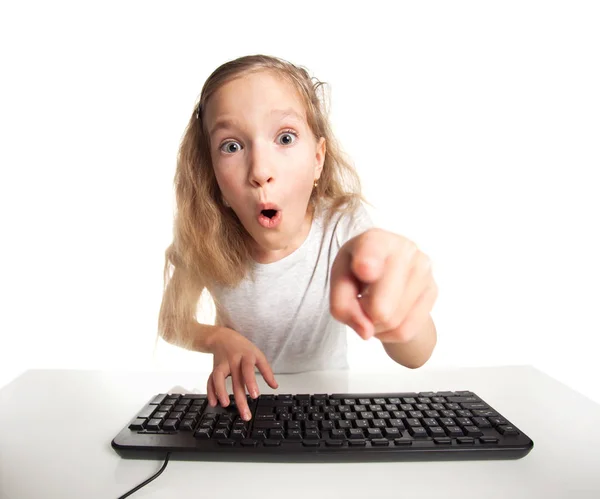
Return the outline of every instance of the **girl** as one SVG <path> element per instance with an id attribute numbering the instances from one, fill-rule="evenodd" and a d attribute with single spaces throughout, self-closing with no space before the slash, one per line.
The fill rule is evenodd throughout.
<path id="1" fill-rule="evenodd" d="M 255 399 L 259 394 L 255 376 L 256 367 L 270 387 L 278 388 L 273 373 L 347 368 L 345 325 L 352 327 L 364 340 L 376 336 L 391 359 L 412 369 L 426 363 L 436 343 L 436 330 L 429 314 L 438 295 L 429 260 L 409 239 L 374 227 L 363 205 L 359 179 L 335 140 L 317 92 L 323 82 L 313 82 L 305 69 L 275 57 L 259 55 L 242 57 L 220 66 L 205 82 L 198 105 L 190 119 L 179 150 L 175 179 L 177 209 L 173 242 L 165 252 L 164 291 L 159 317 L 159 333 L 167 342 L 196 351 L 213 354 L 213 370 L 206 385 L 209 404 L 230 404 L 225 381 L 231 375 L 235 402 L 243 419 L 250 419 L 245 390 Z M 196 317 L 198 299 L 205 288 L 216 305 L 215 325 L 198 324 Z"/>

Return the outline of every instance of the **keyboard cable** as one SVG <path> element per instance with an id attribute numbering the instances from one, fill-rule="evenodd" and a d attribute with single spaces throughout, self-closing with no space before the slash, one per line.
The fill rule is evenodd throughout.
<path id="1" fill-rule="evenodd" d="M 131 495 L 149 483 L 156 478 L 163 472 L 167 465 L 171 452 L 167 452 L 164 463 L 159 471 L 154 475 L 142 483 L 137 486 L 118 498 L 119 499 L 123 499 Z"/>

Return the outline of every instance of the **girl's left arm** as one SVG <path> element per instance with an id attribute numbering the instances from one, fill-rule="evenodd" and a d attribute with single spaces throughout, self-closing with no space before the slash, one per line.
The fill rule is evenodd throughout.
<path id="1" fill-rule="evenodd" d="M 387 354 L 395 361 L 407 367 L 414 368 L 422 366 L 431 356 L 437 340 L 437 332 L 430 314 L 438 295 L 438 288 L 433 278 L 431 261 L 413 242 L 402 236 L 382 229 L 373 228 L 347 241 L 340 249 L 333 264 L 331 274 L 330 310 L 332 315 L 341 322 L 350 326 L 364 339 L 375 337 L 381 341 Z"/>

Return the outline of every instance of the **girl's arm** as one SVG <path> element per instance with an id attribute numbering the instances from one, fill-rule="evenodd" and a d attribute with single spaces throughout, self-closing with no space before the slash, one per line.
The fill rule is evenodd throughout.
<path id="1" fill-rule="evenodd" d="M 389 357 L 399 364 L 412 369 L 421 367 L 429 360 L 437 341 L 437 331 L 430 315 L 429 319 L 421 331 L 413 338 L 409 341 L 404 343 L 382 343 L 385 350 Z"/>

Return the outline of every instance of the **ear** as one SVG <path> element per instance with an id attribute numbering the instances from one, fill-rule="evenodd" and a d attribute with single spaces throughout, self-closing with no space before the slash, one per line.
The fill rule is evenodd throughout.
<path id="1" fill-rule="evenodd" d="M 317 143 L 316 152 L 315 167 L 314 176 L 316 180 L 320 178 L 324 163 L 326 151 L 326 141 L 324 137 L 321 137 Z"/>

